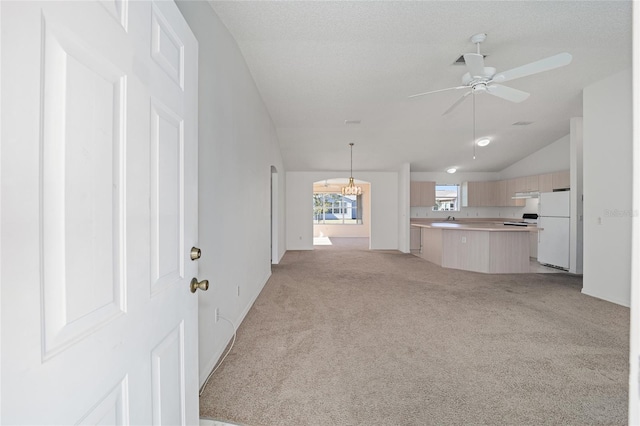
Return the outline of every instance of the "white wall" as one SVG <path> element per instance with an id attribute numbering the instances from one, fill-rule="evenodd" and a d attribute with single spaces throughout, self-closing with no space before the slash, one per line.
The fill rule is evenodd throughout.
<path id="1" fill-rule="evenodd" d="M 499 179 L 508 179 L 525 176 L 529 176 L 567 170 L 570 170 L 570 129 L 568 125 L 567 130 L 567 135 L 533 153 L 519 161 L 504 169 L 499 174 Z"/>
<path id="2" fill-rule="evenodd" d="M 286 244 L 287 250 L 313 250 L 313 211 L 312 198 L 314 182 L 332 178 L 349 176 L 349 172 L 286 172 Z M 398 233 L 399 217 L 398 172 L 356 172 L 354 178 L 370 183 L 371 191 L 370 248 L 375 249 L 399 249 L 399 237 Z"/>
<path id="3" fill-rule="evenodd" d="M 631 245 L 632 203 L 632 97 L 631 70 L 626 70 L 604 79 L 584 89 L 583 96 L 583 108 L 584 118 L 583 127 L 584 207 L 584 240 L 583 293 L 626 306 L 630 303 Z"/>
<path id="4" fill-rule="evenodd" d="M 398 249 L 404 253 L 410 253 L 410 238 L 409 234 L 410 222 L 410 184 L 411 176 L 409 163 L 406 163 L 401 166 L 399 173 L 398 184 L 399 207 L 400 205 L 398 226 L 399 244 Z"/>
<path id="5" fill-rule="evenodd" d="M 279 212 L 284 212 L 284 170 L 275 129 L 236 43 L 207 2 L 181 0 L 176 3 L 199 41 L 199 243 L 203 255 L 199 262 L 199 278 L 211 280 L 208 292 L 199 292 L 199 376 L 202 383 L 222 353 L 232 334 L 231 326 L 224 321 L 215 322 L 214 310 L 219 307 L 221 315 L 239 325 L 271 274 L 271 208 L 271 165 L 275 166 L 278 171 Z M 284 217 L 280 217 L 277 237 L 280 256 L 284 253 Z"/>
<path id="6" fill-rule="evenodd" d="M 570 209 L 571 213 L 570 224 L 570 251 L 569 272 L 577 274 L 583 274 L 583 224 L 584 217 L 583 194 L 584 194 L 583 185 L 583 117 L 573 117 L 570 122 L 570 160 L 571 164 L 570 169 L 570 188 L 571 192 L 570 201 Z"/>
<path id="7" fill-rule="evenodd" d="M 628 425 L 640 425 L 640 309 L 640 261 L 640 215 L 633 215 L 632 220 L 632 257 L 631 290 L 630 335 L 630 344 L 629 393 L 629 410 Z M 640 49 L 636 48 L 633 51 L 633 111 L 637 111 L 633 117 L 633 186 L 633 210 L 640 213 L 640 118 L 637 113 L 640 109 Z M 633 46 L 640 46 L 640 8 L 633 7 Z"/>

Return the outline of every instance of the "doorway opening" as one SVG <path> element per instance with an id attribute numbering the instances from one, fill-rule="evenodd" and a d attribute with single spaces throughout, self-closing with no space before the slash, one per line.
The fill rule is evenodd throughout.
<path id="1" fill-rule="evenodd" d="M 314 182 L 313 187 L 313 227 L 314 249 L 320 248 L 325 249 L 352 249 L 356 248 L 370 249 L 371 184 L 364 181 L 355 181 L 356 185 L 362 188 L 362 193 L 358 195 L 348 195 L 342 194 L 342 187 L 348 184 L 348 178 L 333 178 Z"/>
<path id="2" fill-rule="evenodd" d="M 278 172 L 276 166 L 271 166 L 270 193 L 270 220 L 271 224 L 270 229 L 270 242 L 271 264 L 278 264 L 279 260 L 278 249 L 278 231 L 279 233 L 278 220 L 279 216 L 278 211 L 279 200 L 278 195 Z"/>

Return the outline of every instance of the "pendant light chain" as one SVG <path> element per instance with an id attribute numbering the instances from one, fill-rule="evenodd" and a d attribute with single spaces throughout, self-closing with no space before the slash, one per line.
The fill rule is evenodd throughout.
<path id="1" fill-rule="evenodd" d="M 353 147 L 354 143 L 350 143 L 350 159 L 351 157 L 350 164 L 350 176 L 352 179 L 353 175 Z"/>

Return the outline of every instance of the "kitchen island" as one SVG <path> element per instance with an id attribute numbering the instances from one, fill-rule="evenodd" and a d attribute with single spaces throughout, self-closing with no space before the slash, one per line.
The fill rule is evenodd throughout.
<path id="1" fill-rule="evenodd" d="M 505 225 L 501 222 L 484 221 L 472 222 L 455 221 L 422 223 L 411 221 L 411 227 L 420 229 L 421 250 L 417 255 L 442 267 L 487 273 L 526 273 L 530 271 L 530 232 L 537 232 L 539 228 L 532 226 L 515 226 Z"/>

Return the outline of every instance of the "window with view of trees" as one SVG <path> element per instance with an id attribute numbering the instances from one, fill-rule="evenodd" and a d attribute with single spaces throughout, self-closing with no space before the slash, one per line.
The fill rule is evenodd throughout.
<path id="1" fill-rule="evenodd" d="M 350 195 L 343 195 L 340 193 L 313 193 L 313 224 L 362 224 L 362 196 Z"/>

